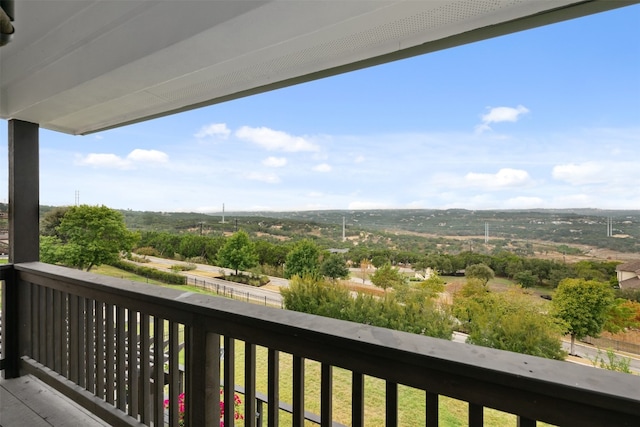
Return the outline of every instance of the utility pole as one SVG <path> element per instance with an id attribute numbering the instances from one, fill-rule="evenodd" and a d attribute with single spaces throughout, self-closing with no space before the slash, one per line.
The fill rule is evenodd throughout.
<path id="1" fill-rule="evenodd" d="M 346 234 L 345 229 L 346 225 L 345 222 L 345 218 L 343 215 L 343 219 L 342 236 L 342 241 L 345 242 L 346 240 Z"/>
<path id="2" fill-rule="evenodd" d="M 485 222 L 485 244 L 488 244 L 489 238 L 489 223 L 487 222 Z"/>

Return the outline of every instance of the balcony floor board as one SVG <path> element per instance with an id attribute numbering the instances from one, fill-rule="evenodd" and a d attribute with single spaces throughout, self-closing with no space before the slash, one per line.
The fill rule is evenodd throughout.
<path id="1" fill-rule="evenodd" d="M 103 427 L 109 425 L 91 414 L 66 397 L 30 375 L 8 380 L 0 378 L 0 427 L 24 426 L 35 427 Z"/>

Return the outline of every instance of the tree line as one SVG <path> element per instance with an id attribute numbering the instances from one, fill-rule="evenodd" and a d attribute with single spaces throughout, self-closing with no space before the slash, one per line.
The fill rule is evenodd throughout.
<path id="1" fill-rule="evenodd" d="M 225 267 L 235 265 L 240 269 L 254 269 L 258 273 L 289 278 L 294 274 L 315 274 L 322 268 L 329 277 L 343 277 L 343 263 L 352 267 L 358 267 L 365 261 L 378 268 L 388 263 L 394 266 L 410 266 L 417 271 L 424 271 L 428 268 L 436 270 L 442 275 L 460 275 L 468 266 L 482 264 L 491 268 L 496 276 L 510 279 L 524 287 L 540 286 L 554 288 L 565 278 L 576 278 L 606 282 L 614 286 L 617 282 L 616 271 L 617 262 L 591 260 L 572 263 L 521 256 L 504 250 L 494 254 L 483 254 L 471 251 L 462 251 L 457 253 L 405 251 L 362 244 L 352 247 L 345 253 L 330 255 L 314 241 L 309 239 L 282 242 L 256 238 L 252 239 L 245 232 L 228 236 L 208 236 L 195 233 L 176 233 L 152 231 L 140 231 L 134 232 L 127 230 L 121 213 L 103 206 L 84 206 L 78 206 L 52 209 L 42 218 L 41 227 L 43 260 L 54 260 L 68 265 L 89 269 L 93 266 L 116 259 L 120 253 L 135 250 L 142 254 L 162 256 L 166 258 L 213 264 L 223 263 Z M 230 247 L 221 252 L 230 239 L 239 251 L 247 250 L 240 262 L 231 260 Z"/>

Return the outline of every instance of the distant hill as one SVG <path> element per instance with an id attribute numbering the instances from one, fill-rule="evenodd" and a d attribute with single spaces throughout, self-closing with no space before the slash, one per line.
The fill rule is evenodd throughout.
<path id="1" fill-rule="evenodd" d="M 364 243 L 402 250 L 438 250 L 444 247 L 456 250 L 463 250 L 465 244 L 478 246 L 484 243 L 486 230 L 491 247 L 507 247 L 517 241 L 522 248 L 531 242 L 548 242 L 558 245 L 582 245 L 622 252 L 640 254 L 640 210 L 555 209 L 511 210 L 471 210 L 457 209 L 441 210 L 419 209 L 392 209 L 388 210 L 332 210 L 275 212 L 271 211 L 255 212 L 226 212 L 222 223 L 222 213 L 149 212 L 125 210 L 121 211 L 129 228 L 134 230 L 200 233 L 204 235 L 228 234 L 240 228 L 255 236 L 280 241 L 310 238 L 326 246 L 347 248 Z M 612 224 L 613 236 L 608 236 L 609 220 Z M 53 207 L 41 206 L 41 215 Z M 343 242 L 343 219 L 347 241 Z"/>
<path id="2" fill-rule="evenodd" d="M 627 252 L 640 252 L 640 210 L 557 209 L 515 210 L 465 210 L 461 209 L 439 210 L 408 209 L 402 210 L 312 211 L 288 212 L 253 212 L 248 215 L 288 220 L 342 226 L 343 218 L 347 226 L 365 230 L 381 230 L 389 232 L 402 231 L 438 236 L 459 236 L 484 238 L 486 229 L 490 239 L 508 239 L 544 241 L 569 244 L 580 244 Z M 613 235 L 608 237 L 608 224 L 609 218 L 613 227 Z M 231 213 L 227 215 L 242 217 L 247 213 Z"/>

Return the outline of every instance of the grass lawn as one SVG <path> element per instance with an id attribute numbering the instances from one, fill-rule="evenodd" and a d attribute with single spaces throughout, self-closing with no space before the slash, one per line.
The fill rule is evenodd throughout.
<path id="1" fill-rule="evenodd" d="M 402 426 L 425 426 L 425 391 L 399 385 L 398 398 L 398 423 Z M 346 425 L 351 425 L 351 393 L 352 375 L 350 371 L 338 368 L 333 368 L 333 420 Z M 377 378 L 365 377 L 365 425 L 373 427 L 384 425 L 385 391 L 385 382 Z M 305 410 L 320 414 L 320 376 L 321 366 L 318 361 L 305 360 Z M 448 427 L 466 426 L 468 403 L 441 396 L 439 406 L 440 425 Z M 292 403 L 292 355 L 280 353 L 280 399 L 284 402 Z M 267 394 L 268 389 L 267 378 L 267 348 L 257 347 L 257 363 L 256 386 L 258 391 Z M 493 426 L 516 425 L 516 416 L 489 409 L 485 409 L 485 426 Z M 244 385 L 244 343 L 236 341 L 236 371 L 235 384 Z M 281 410 L 280 417 L 280 425 L 291 425 L 291 416 Z M 313 426 L 309 421 L 306 425 Z"/>

